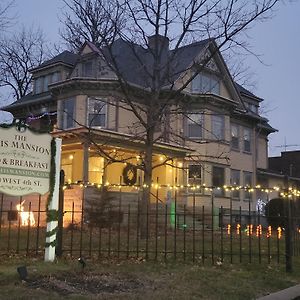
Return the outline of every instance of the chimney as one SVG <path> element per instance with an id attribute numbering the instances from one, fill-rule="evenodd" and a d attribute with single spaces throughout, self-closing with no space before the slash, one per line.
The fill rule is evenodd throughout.
<path id="1" fill-rule="evenodd" d="M 169 38 L 161 35 L 153 35 L 148 37 L 148 43 L 149 49 L 151 49 L 152 50 L 154 55 L 156 50 L 158 51 L 158 55 L 160 55 L 160 61 L 162 62 L 166 61 L 168 55 L 169 47 Z"/>
<path id="2" fill-rule="evenodd" d="M 150 49 L 154 50 L 156 46 L 156 42 L 157 43 L 158 49 L 163 48 L 167 50 L 169 50 L 169 38 L 158 34 L 159 35 L 153 35 L 148 37 L 148 44 Z"/>

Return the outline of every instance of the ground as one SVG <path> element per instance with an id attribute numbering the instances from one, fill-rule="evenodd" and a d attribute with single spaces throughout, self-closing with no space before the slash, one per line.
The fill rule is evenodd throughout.
<path id="1" fill-rule="evenodd" d="M 41 259 L 21 257 L 0 257 L 0 299 L 140 299 L 242 299 L 254 299 L 258 297 L 299 283 L 300 272 L 296 271 L 291 274 L 285 273 L 284 265 L 261 265 L 253 264 L 219 265 L 215 266 L 198 264 L 167 263 L 147 262 L 143 260 L 117 261 L 110 260 L 94 262 L 87 260 L 84 269 L 77 258 L 60 259 L 54 263 L 44 263 Z M 22 265 L 27 266 L 28 274 L 26 280 L 21 280 L 17 272 L 17 267 Z"/>

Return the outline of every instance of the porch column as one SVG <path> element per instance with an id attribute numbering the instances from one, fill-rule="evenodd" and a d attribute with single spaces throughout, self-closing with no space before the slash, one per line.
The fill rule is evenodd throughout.
<path id="1" fill-rule="evenodd" d="M 83 182 L 86 183 L 89 181 L 89 148 L 89 144 L 88 142 L 84 142 L 83 145 L 83 175 L 82 173 Z"/>

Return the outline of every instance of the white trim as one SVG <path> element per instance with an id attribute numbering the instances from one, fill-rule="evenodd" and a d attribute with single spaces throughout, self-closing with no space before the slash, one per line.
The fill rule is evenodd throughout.
<path id="1" fill-rule="evenodd" d="M 59 194 L 60 176 L 60 172 L 61 152 L 61 148 L 62 140 L 58 138 L 55 139 L 56 144 L 55 163 L 55 178 L 53 194 L 52 199 L 48 207 L 49 210 L 58 210 L 59 208 Z M 50 246 L 45 248 L 45 255 L 44 260 L 47 262 L 53 262 L 55 258 L 55 246 Z M 51 221 L 47 223 L 47 225 L 46 232 L 50 232 L 55 229 L 58 225 L 58 221 Z M 46 243 L 50 243 L 56 240 L 56 233 L 47 238 L 46 236 Z"/>

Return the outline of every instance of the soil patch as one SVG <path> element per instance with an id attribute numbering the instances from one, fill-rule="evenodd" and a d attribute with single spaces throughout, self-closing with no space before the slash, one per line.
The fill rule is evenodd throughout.
<path id="1" fill-rule="evenodd" d="M 105 273 L 96 274 L 88 273 L 62 273 L 55 275 L 31 279 L 27 280 L 26 285 L 31 288 L 55 291 L 60 295 L 79 294 L 85 295 L 88 294 L 94 294 L 92 295 L 107 293 L 111 294 L 118 293 L 132 293 L 141 289 L 149 288 L 153 285 L 148 281 L 135 278 L 121 274 Z"/>

